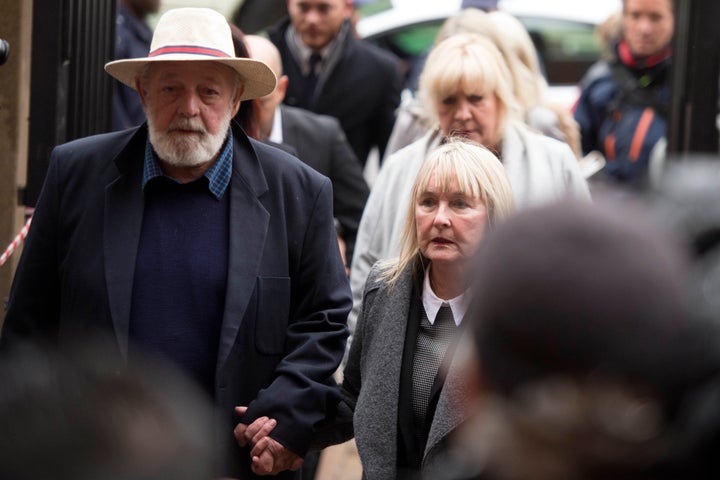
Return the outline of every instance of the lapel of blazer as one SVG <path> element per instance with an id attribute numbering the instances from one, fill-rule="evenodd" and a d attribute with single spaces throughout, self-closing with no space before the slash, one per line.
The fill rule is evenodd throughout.
<path id="1" fill-rule="evenodd" d="M 146 134 L 146 128 L 140 127 L 128 144 L 114 160 L 121 174 L 111 183 L 105 187 L 103 238 L 104 261 L 109 310 L 113 323 L 118 344 L 123 358 L 127 359 L 129 321 L 136 255 L 141 231 L 144 205 L 144 198 L 141 185 Z"/>
<path id="2" fill-rule="evenodd" d="M 282 104 L 277 108 L 280 108 L 280 112 L 282 119 L 282 127 L 283 143 L 293 146 L 297 151 L 302 150 L 297 146 L 304 141 L 303 137 L 297 132 L 297 123 L 295 118 L 289 110 Z"/>
<path id="3" fill-rule="evenodd" d="M 412 269 L 408 268 L 397 282 L 392 291 L 383 290 L 384 303 L 381 308 L 372 311 L 373 316 L 377 318 L 374 337 L 374 341 L 379 343 L 378 348 L 374 348 L 373 352 L 387 352 L 387 355 L 378 355 L 370 361 L 376 367 L 372 369 L 381 373 L 377 378 L 373 379 L 372 404 L 367 416 L 355 419 L 368 425 L 364 430 L 372 433 L 372 438 L 367 439 L 367 448 L 373 451 L 368 457 L 378 461 L 374 467 L 388 473 L 377 478 L 390 478 L 395 470 L 397 462 L 398 418 L 398 404 L 400 388 L 403 354 L 410 304 L 413 278 Z"/>
<path id="4" fill-rule="evenodd" d="M 233 157 L 233 169 L 230 188 L 229 260 L 225 306 L 218 356 L 218 369 L 224 364 L 233 346 L 250 299 L 256 289 L 256 280 L 260 269 L 270 216 L 259 198 L 269 189 L 257 153 L 249 139 L 238 129 L 233 129 L 235 143 Z"/>
<path id="5" fill-rule="evenodd" d="M 467 335 L 464 331 L 458 344 L 439 398 L 432 424 L 430 429 L 424 455 L 427 456 L 431 451 L 435 447 L 457 428 L 468 416 L 470 394 L 466 374 L 466 370 L 463 365 L 464 360 L 468 355 L 469 341 Z"/>

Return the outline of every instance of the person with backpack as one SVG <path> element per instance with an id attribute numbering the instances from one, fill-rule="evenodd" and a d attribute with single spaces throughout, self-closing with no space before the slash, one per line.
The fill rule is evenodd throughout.
<path id="1" fill-rule="evenodd" d="M 580 83 L 581 94 L 574 111 L 574 117 L 580 126 L 583 155 L 596 150 L 604 155 L 606 162 L 601 173 L 608 181 L 637 186 L 647 183 L 650 171 L 654 170 L 664 156 L 662 151 L 667 129 L 667 112 L 670 100 L 670 68 L 672 57 L 671 43 L 674 31 L 674 9 L 673 0 L 624 0 L 621 22 L 622 32 L 613 49 L 611 58 L 600 60 L 590 68 Z"/>

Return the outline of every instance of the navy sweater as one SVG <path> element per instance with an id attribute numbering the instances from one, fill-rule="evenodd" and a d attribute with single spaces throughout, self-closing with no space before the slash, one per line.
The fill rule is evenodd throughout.
<path id="1" fill-rule="evenodd" d="M 145 208 L 134 277 L 129 332 L 130 339 L 144 351 L 151 354 L 164 356 L 176 364 L 199 383 L 212 398 L 214 394 L 215 372 L 219 339 L 225 301 L 228 254 L 229 190 L 218 201 L 208 190 L 207 179 L 203 177 L 189 184 L 178 184 L 164 177 L 157 177 L 145 186 Z"/>

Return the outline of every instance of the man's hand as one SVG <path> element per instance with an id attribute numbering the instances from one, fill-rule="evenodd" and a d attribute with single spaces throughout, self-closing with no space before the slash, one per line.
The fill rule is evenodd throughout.
<path id="1" fill-rule="evenodd" d="M 257 475 L 276 475 L 281 472 L 287 470 L 296 471 L 303 465 L 303 459 L 299 456 L 286 448 L 280 443 L 268 436 L 264 436 L 254 446 L 251 452 L 252 462 L 251 469 Z"/>
<path id="2" fill-rule="evenodd" d="M 302 465 L 303 459 L 293 452 L 287 449 L 280 443 L 268 436 L 277 424 L 276 420 L 265 416 L 257 419 L 249 425 L 239 422 L 234 431 L 234 435 L 238 444 L 242 447 L 249 445 L 253 448 L 250 453 L 252 460 L 251 470 L 258 475 L 275 475 L 286 470 L 298 470 Z M 235 408 L 235 412 L 241 417 L 246 413 L 248 407 L 240 406 Z"/>
<path id="3" fill-rule="evenodd" d="M 265 437 L 273 430 L 277 423 L 276 420 L 264 416 L 255 420 L 252 424 L 248 425 L 239 422 L 234 431 L 234 435 L 238 444 L 242 447 L 247 446 L 245 445 L 255 446 L 259 440 Z M 241 417 L 247 412 L 247 406 L 239 406 L 235 408 L 235 412 Z"/>

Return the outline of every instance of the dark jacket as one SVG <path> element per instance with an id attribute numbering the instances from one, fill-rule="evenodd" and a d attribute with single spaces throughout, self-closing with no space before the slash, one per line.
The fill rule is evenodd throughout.
<path id="1" fill-rule="evenodd" d="M 367 42 L 356 38 L 349 31 L 341 47 L 341 53 L 337 62 L 330 71 L 325 71 L 321 74 L 310 110 L 335 117 L 339 120 L 350 144 L 360 162 L 364 165 L 371 147 L 379 147 L 381 159 L 393 127 L 396 109 L 400 102 L 401 79 L 398 60 L 390 54 Z M 285 41 L 285 33 L 289 25 L 289 18 L 269 30 L 269 36 L 281 53 L 285 73 L 290 79 L 284 103 L 297 107 L 303 82 L 292 72 L 299 71 L 299 67 L 292 68 L 291 64 L 297 65 Z"/>
<path id="2" fill-rule="evenodd" d="M 333 213 L 342 228 L 342 236 L 346 243 L 348 259 L 351 259 L 360 220 L 369 192 L 361 167 L 345 136 L 337 119 L 329 116 L 315 114 L 299 108 L 281 105 L 280 109 L 282 118 L 283 142 L 294 148 L 299 159 L 330 179 L 333 187 Z"/>
<path id="3" fill-rule="evenodd" d="M 340 396 L 332 376 L 342 358 L 347 335 L 346 318 L 351 306 L 349 286 L 338 250 L 332 214 L 332 190 L 329 180 L 282 151 L 251 140 L 238 127 L 234 131 L 233 171 L 229 188 L 230 214 L 227 290 L 215 376 L 215 399 L 219 424 L 218 452 L 228 455 L 221 476 L 255 478 L 249 467 L 249 451 L 238 448 L 232 433 L 237 421 L 232 408 L 238 405 L 250 405 L 244 420 L 248 423 L 263 415 L 278 419 L 272 437 L 303 456 L 315 427 Z M 128 332 L 135 263 L 143 216 L 144 195 L 141 184 L 147 128 L 141 128 L 80 139 L 55 148 L 11 291 L 0 344 L 4 349 L 26 339 L 44 338 L 61 344 L 89 332 L 103 331 L 115 338 L 118 361 L 127 361 Z M 277 478 L 295 478 L 291 472 Z"/>

